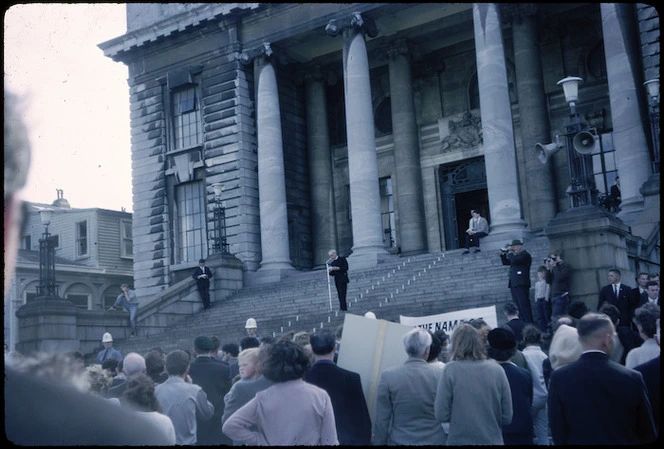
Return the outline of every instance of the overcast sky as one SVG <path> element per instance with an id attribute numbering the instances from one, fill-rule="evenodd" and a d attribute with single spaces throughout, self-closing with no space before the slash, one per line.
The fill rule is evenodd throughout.
<path id="1" fill-rule="evenodd" d="M 99 207 L 107 209 L 132 211 L 129 112 L 129 96 L 126 65 L 106 58 L 96 45 L 124 34 L 126 30 L 125 4 L 26 4 L 13 6 L 5 12 L 4 27 L 5 87 L 26 98 L 25 120 L 29 126 L 32 149 L 32 162 L 28 185 L 22 193 L 25 200 L 50 204 L 57 198 L 56 189 L 61 189 L 73 208 Z"/>

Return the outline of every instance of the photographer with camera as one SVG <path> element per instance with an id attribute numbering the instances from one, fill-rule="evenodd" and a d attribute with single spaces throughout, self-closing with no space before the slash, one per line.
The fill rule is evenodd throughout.
<path id="1" fill-rule="evenodd" d="M 523 249 L 523 244 L 520 240 L 515 239 L 507 246 L 501 249 L 500 257 L 503 265 L 509 265 L 510 267 L 508 287 L 510 288 L 513 301 L 517 306 L 521 318 L 528 323 L 533 324 L 533 315 L 530 300 L 529 290 L 531 286 L 530 275 L 530 269 L 532 261 L 532 257 L 527 251 Z"/>
<path id="2" fill-rule="evenodd" d="M 552 316 L 555 318 L 566 314 L 570 299 L 569 292 L 571 284 L 571 277 L 572 273 L 570 265 L 563 260 L 562 252 L 559 250 L 553 250 L 545 261 L 545 265 L 549 271 L 547 277 L 547 281 L 550 285 L 551 298 Z"/>

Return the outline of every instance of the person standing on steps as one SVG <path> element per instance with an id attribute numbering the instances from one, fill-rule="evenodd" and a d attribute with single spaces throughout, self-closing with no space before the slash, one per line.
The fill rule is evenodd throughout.
<path id="1" fill-rule="evenodd" d="M 327 262 L 329 275 L 334 277 L 335 286 L 337 291 L 340 305 L 340 311 L 347 311 L 347 304 L 346 299 L 347 285 L 349 281 L 347 274 L 349 267 L 346 258 L 339 256 L 335 250 L 330 250 L 328 254 L 329 258 Z"/>
<path id="2" fill-rule="evenodd" d="M 209 295 L 210 283 L 210 279 L 213 275 L 213 274 L 209 267 L 205 266 L 205 259 L 200 259 L 199 264 L 194 270 L 192 274 L 192 278 L 196 280 L 197 288 L 204 306 L 204 309 L 211 307 L 210 294 Z"/>
<path id="3" fill-rule="evenodd" d="M 470 246 L 475 246 L 475 252 L 480 252 L 480 239 L 488 235 L 489 230 L 489 226 L 486 218 L 482 217 L 477 209 L 474 209 L 470 211 L 472 217 L 469 221 L 469 226 L 466 231 L 465 240 L 465 251 L 461 254 L 468 254 Z"/>
<path id="4" fill-rule="evenodd" d="M 139 303 L 135 291 L 130 289 L 126 283 L 121 285 L 122 294 L 118 296 L 113 306 L 108 309 L 111 310 L 120 305 L 127 311 L 128 311 L 130 315 L 131 337 L 136 337 L 136 324 L 135 322 Z"/>
<path id="5" fill-rule="evenodd" d="M 530 269 L 532 262 L 532 257 L 527 251 L 523 249 L 523 243 L 519 240 L 515 238 L 508 247 L 503 249 L 500 254 L 502 264 L 510 266 L 508 287 L 510 287 L 512 298 L 519 310 L 519 316 L 528 323 L 534 324 L 529 295 L 529 290 L 531 285 L 530 278 Z"/>

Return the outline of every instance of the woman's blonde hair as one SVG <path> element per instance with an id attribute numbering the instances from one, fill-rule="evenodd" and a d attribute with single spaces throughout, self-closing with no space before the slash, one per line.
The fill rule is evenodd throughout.
<path id="1" fill-rule="evenodd" d="M 471 324 L 460 323 L 454 331 L 451 338 L 451 360 L 482 360 L 486 358 L 486 352 L 485 345 L 482 341 L 478 331 Z"/>
<path id="2" fill-rule="evenodd" d="M 238 363 L 246 361 L 257 363 L 259 359 L 260 348 L 249 348 L 241 351 L 238 355 Z"/>

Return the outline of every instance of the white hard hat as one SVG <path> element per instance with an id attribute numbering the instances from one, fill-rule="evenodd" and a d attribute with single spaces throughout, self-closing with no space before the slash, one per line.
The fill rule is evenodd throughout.
<path id="1" fill-rule="evenodd" d="M 373 312 L 369 311 L 364 314 L 364 317 L 372 319 L 376 319 L 376 316 Z"/>
<path id="2" fill-rule="evenodd" d="M 257 328 L 257 324 L 255 319 L 253 318 L 249 318 L 246 322 L 245 328 Z"/>
<path id="3" fill-rule="evenodd" d="M 102 343 L 108 342 L 112 342 L 113 340 L 113 339 L 110 333 L 106 332 L 105 334 L 104 332 L 102 339 Z"/>

